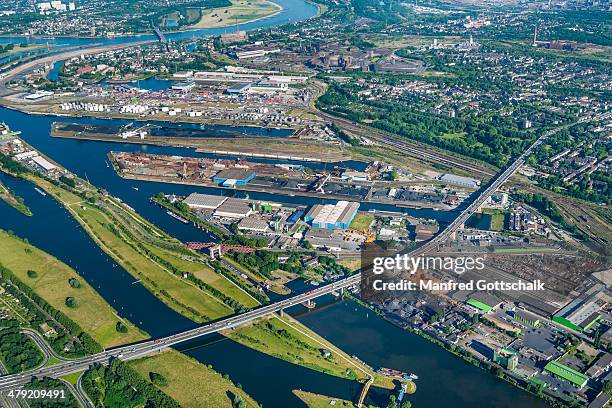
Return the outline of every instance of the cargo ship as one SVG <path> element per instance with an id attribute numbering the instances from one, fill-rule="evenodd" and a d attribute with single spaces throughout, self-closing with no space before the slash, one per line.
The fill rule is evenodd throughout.
<path id="1" fill-rule="evenodd" d="M 416 374 L 403 372 L 401 371 L 383 367 L 382 367 L 378 370 L 378 374 L 379 373 L 386 376 L 394 377 L 407 380 L 415 380 L 419 378 Z"/>
<path id="2" fill-rule="evenodd" d="M 47 193 L 37 187 L 34 188 L 35 190 L 36 191 L 43 196 L 46 196 L 47 194 Z"/>
<path id="3" fill-rule="evenodd" d="M 176 219 L 186 224 L 190 223 L 189 222 L 189 221 L 182 217 L 168 210 L 167 213 L 167 214 Z"/>

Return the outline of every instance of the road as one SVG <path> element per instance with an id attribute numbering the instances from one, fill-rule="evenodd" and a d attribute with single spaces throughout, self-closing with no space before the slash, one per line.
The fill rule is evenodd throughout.
<path id="1" fill-rule="evenodd" d="M 25 334 L 31 338 L 45 356 L 45 361 L 43 365 L 45 364 L 52 358 L 62 361 L 66 361 L 67 359 L 57 354 L 46 341 L 40 333 L 34 330 L 25 328 L 20 331 Z"/>
<path id="2" fill-rule="evenodd" d="M 207 323 L 196 328 L 162 338 L 116 348 L 79 359 L 31 370 L 27 372 L 0 377 L 0 392 L 18 388 L 29 382 L 33 376 L 40 377 L 45 376 L 57 377 L 85 370 L 92 364 L 97 363 L 107 364 L 111 358 L 118 358 L 122 360 L 130 360 L 137 359 L 162 350 L 183 342 L 214 333 L 236 327 L 265 316 L 308 301 L 341 289 L 359 285 L 361 276 L 359 272 L 346 278 L 268 305 L 240 314 L 229 317 L 216 322 Z M 462 211 L 454 221 L 449 224 L 435 237 L 421 246 L 409 252 L 408 256 L 419 256 L 428 252 L 435 248 L 452 234 L 504 183 L 509 179 L 531 153 L 548 137 L 563 129 L 588 120 L 584 118 L 576 122 L 548 131 L 539 138 L 485 189 L 481 191 L 471 204 Z M 595 119 L 610 117 L 609 113 L 591 118 Z"/>

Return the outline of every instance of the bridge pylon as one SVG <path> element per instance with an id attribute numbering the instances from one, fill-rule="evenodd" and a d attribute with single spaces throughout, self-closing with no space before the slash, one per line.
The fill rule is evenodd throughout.
<path id="1" fill-rule="evenodd" d="M 217 255 L 219 259 L 220 258 L 222 257 L 222 249 L 221 245 L 216 245 L 208 248 L 210 257 L 213 259 L 217 259 Z"/>

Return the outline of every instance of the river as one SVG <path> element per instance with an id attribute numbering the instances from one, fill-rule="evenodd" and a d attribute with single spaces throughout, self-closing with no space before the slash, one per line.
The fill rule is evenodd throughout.
<path id="1" fill-rule="evenodd" d="M 303 0 L 274 0 L 274 2 L 281 6 L 283 9 L 280 13 L 258 20 L 243 24 L 240 24 L 239 29 L 247 31 L 262 28 L 278 26 L 283 24 L 299 22 L 310 18 L 316 15 L 318 11 L 318 7 L 314 4 Z M 20 36 L 12 36 L 0 37 L 0 44 L 13 43 L 22 43 L 43 44 L 67 46 L 110 45 L 132 42 L 137 42 L 149 40 L 157 40 L 157 37 L 152 33 L 148 34 L 134 35 L 109 38 L 79 38 L 69 37 L 43 38 Z M 190 30 L 168 33 L 164 32 L 165 37 L 169 40 L 188 40 L 196 37 L 211 36 L 217 36 L 235 29 L 234 27 L 221 27 L 214 28 Z"/>

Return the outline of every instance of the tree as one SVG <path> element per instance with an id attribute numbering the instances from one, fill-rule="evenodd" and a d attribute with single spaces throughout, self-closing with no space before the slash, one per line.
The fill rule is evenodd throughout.
<path id="1" fill-rule="evenodd" d="M 81 287 L 81 284 L 79 280 L 75 278 L 70 278 L 68 281 L 69 285 L 74 288 L 78 288 L 77 289 Z"/>
<path id="2" fill-rule="evenodd" d="M 149 372 L 149 377 L 152 383 L 158 386 L 163 387 L 167 386 L 168 384 L 166 377 L 161 374 L 154 372 Z"/>
<path id="3" fill-rule="evenodd" d="M 128 328 L 123 322 L 119 321 L 116 324 L 116 331 L 120 333 L 126 333 L 128 330 Z"/>
<path id="4" fill-rule="evenodd" d="M 395 395 L 392 394 L 389 398 L 389 400 L 386 406 L 386 408 L 398 408 L 397 400 Z"/>
<path id="5" fill-rule="evenodd" d="M 70 308 L 77 308 L 79 305 L 78 301 L 73 297 L 67 297 L 65 301 L 66 306 L 67 306 Z"/>
<path id="6" fill-rule="evenodd" d="M 412 405 L 410 401 L 409 400 L 405 400 L 403 401 L 402 402 L 400 408 L 412 408 Z"/>
<path id="7" fill-rule="evenodd" d="M 38 276 L 37 272 L 32 270 L 28 270 L 27 272 L 27 276 L 30 278 L 34 279 L 38 277 Z"/>

